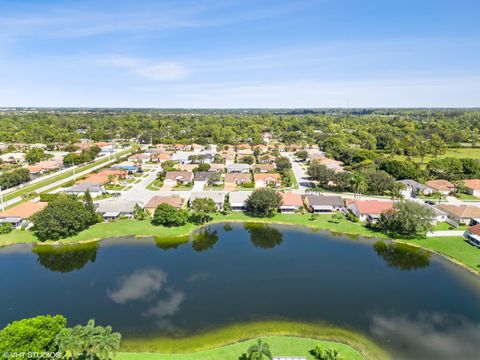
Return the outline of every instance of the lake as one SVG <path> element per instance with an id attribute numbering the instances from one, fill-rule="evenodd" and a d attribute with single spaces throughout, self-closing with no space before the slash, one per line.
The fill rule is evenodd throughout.
<path id="1" fill-rule="evenodd" d="M 91 317 L 101 324 L 110 324 L 125 337 L 188 334 L 222 325 L 253 320 L 282 319 L 305 321 L 320 321 L 341 327 L 348 327 L 371 337 L 398 359 L 475 359 L 480 352 L 480 278 L 438 256 L 404 246 L 368 239 L 355 239 L 298 228 L 234 223 L 209 225 L 192 236 L 196 241 L 179 244 L 136 238 L 107 239 L 100 243 L 61 247 L 20 245 L 0 249 L 0 327 L 16 319 L 44 314 L 64 314 L 69 320 L 69 324 L 84 323 Z"/>

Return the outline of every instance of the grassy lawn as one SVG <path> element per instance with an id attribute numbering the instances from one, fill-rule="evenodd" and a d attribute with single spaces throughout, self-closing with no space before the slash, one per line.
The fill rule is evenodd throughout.
<path id="1" fill-rule="evenodd" d="M 273 355 L 300 355 L 307 356 L 309 351 L 316 345 L 321 345 L 320 340 L 326 345 L 340 348 L 345 359 L 388 359 L 388 355 L 369 339 L 358 333 L 345 329 L 337 328 L 322 324 L 282 321 L 266 321 L 264 322 L 242 323 L 235 324 L 186 337 L 160 337 L 133 339 L 129 338 L 122 339 L 121 356 L 132 356 L 142 360 L 140 351 L 148 352 L 148 359 L 175 359 L 237 360 L 246 350 L 251 343 L 260 337 L 270 344 Z M 124 352 L 134 352 L 128 355 Z"/>
<path id="2" fill-rule="evenodd" d="M 456 230 L 465 230 L 470 226 L 464 225 L 460 225 L 457 227 L 455 227 L 445 222 L 441 223 L 438 223 L 438 224 L 434 226 L 433 231 L 437 231 Z"/>
<path id="3" fill-rule="evenodd" d="M 456 197 L 461 200 L 470 201 L 480 201 L 480 198 L 474 196 L 470 194 L 462 193 L 458 194 L 457 193 Z"/>
<path id="4" fill-rule="evenodd" d="M 158 179 L 156 179 L 151 182 L 151 183 L 146 186 L 146 189 L 149 190 L 155 191 L 160 190 L 163 185 L 163 181 Z"/>
<path id="5" fill-rule="evenodd" d="M 452 237 L 431 237 L 419 240 L 412 240 L 402 241 L 402 242 L 422 247 L 439 253 L 447 256 L 467 266 L 478 273 L 480 273 L 480 249 L 476 248 L 468 243 L 465 238 L 456 236 Z"/>
<path id="6" fill-rule="evenodd" d="M 27 186 L 23 188 L 8 194 L 4 196 L 4 201 L 10 200 L 19 196 L 27 194 L 50 184 L 67 178 L 73 175 L 73 169 L 57 176 L 52 177 Z M 77 173 L 90 169 L 96 166 L 109 161 L 108 157 L 87 165 L 80 167 L 76 170 L 76 174 Z M 132 149 L 122 151 L 117 154 L 117 158 L 135 150 Z"/>
<path id="7" fill-rule="evenodd" d="M 173 191 L 187 191 L 192 189 L 193 188 L 193 184 L 191 185 L 179 185 L 172 188 Z"/>
<path id="8" fill-rule="evenodd" d="M 465 158 L 480 159 L 480 148 L 448 148 L 445 154 L 437 156 L 440 158 L 451 157 L 456 158 Z M 419 157 L 412 157 L 412 161 L 425 164 L 436 158 L 430 155 L 424 158 L 423 160 Z M 408 156 L 400 155 L 395 155 L 393 158 L 400 160 L 406 160 Z M 387 156 L 389 154 L 384 154 Z"/>
<path id="9" fill-rule="evenodd" d="M 293 337 L 269 336 L 261 339 L 270 345 L 273 355 L 291 355 L 306 356 L 310 360 L 314 359 L 308 352 L 317 346 L 325 349 L 330 348 L 338 350 L 343 360 L 360 360 L 364 359 L 356 350 L 346 345 L 338 343 L 318 340 Z M 257 342 L 255 340 L 249 340 L 235 344 L 222 347 L 216 349 L 197 352 L 189 354 L 172 354 L 150 353 L 119 353 L 116 358 L 120 360 L 202 360 L 238 360 L 241 355 L 247 351 L 248 347 Z"/>
<path id="10" fill-rule="evenodd" d="M 298 189 L 299 187 L 297 180 L 294 173 L 292 169 L 289 169 L 289 174 L 291 181 L 291 187 L 294 189 Z"/>
<path id="11" fill-rule="evenodd" d="M 122 185 L 116 184 L 107 184 L 105 187 L 106 190 L 115 190 L 120 191 L 125 189 L 127 187 Z"/>

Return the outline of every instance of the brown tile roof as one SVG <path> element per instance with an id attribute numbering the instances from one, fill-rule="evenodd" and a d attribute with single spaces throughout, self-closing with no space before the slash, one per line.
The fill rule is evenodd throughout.
<path id="1" fill-rule="evenodd" d="M 88 176 L 84 179 L 77 182 L 79 184 L 85 183 L 96 184 L 103 184 L 101 185 L 108 183 L 109 179 L 109 176 L 112 175 L 117 178 L 122 176 L 126 176 L 127 174 L 128 173 L 124 170 L 118 169 L 107 169 L 103 170 L 98 173 L 93 173 Z"/>
<path id="2" fill-rule="evenodd" d="M 228 173 L 226 174 L 225 175 L 224 182 L 226 183 L 230 183 L 247 182 L 247 183 L 251 182 L 251 176 L 250 174 L 240 173 Z"/>
<path id="3" fill-rule="evenodd" d="M 468 230 L 469 232 L 474 234 L 480 236 L 480 224 L 478 224 L 468 228 Z"/>
<path id="4" fill-rule="evenodd" d="M 439 179 L 437 180 L 431 180 L 426 182 L 426 185 L 431 188 L 438 191 L 451 191 L 455 188 L 454 184 L 447 180 Z"/>
<path id="5" fill-rule="evenodd" d="M 254 174 L 254 179 L 255 181 L 260 180 L 264 180 L 262 181 L 269 180 L 276 180 L 274 181 L 280 182 L 281 178 L 279 174 L 277 173 L 258 173 Z"/>
<path id="6" fill-rule="evenodd" d="M 0 214 L 0 218 L 15 217 L 19 217 L 25 219 L 29 218 L 31 216 L 44 208 L 48 205 L 46 202 L 36 202 L 28 201 L 7 210 L 1 213 Z"/>
<path id="7" fill-rule="evenodd" d="M 393 208 L 393 201 L 367 200 L 356 200 L 350 203 L 355 204 L 361 215 L 362 214 L 380 214 L 389 210 Z"/>
<path id="8" fill-rule="evenodd" d="M 480 207 L 478 207 L 470 205 L 457 205 L 445 204 L 441 204 L 436 207 L 459 218 L 480 218 Z"/>
<path id="9" fill-rule="evenodd" d="M 253 167 L 254 170 L 257 169 L 265 171 L 271 171 L 275 170 L 275 166 L 272 164 L 257 164 L 253 165 Z"/>
<path id="10" fill-rule="evenodd" d="M 166 173 L 165 179 L 174 180 L 180 179 L 183 181 L 191 181 L 193 178 L 193 173 L 188 171 L 170 171 Z"/>
<path id="11" fill-rule="evenodd" d="M 144 207 L 147 209 L 155 209 L 160 205 L 165 203 L 170 205 L 176 208 L 181 208 L 183 205 L 183 200 L 181 197 L 175 196 L 155 196 L 149 200 Z"/>
<path id="12" fill-rule="evenodd" d="M 303 202 L 301 194 L 297 193 L 287 192 L 283 193 L 280 193 L 282 197 L 282 205 L 287 206 L 303 206 Z"/>
<path id="13" fill-rule="evenodd" d="M 470 189 L 473 190 L 480 190 L 480 179 L 468 179 L 463 181 L 465 186 Z"/>

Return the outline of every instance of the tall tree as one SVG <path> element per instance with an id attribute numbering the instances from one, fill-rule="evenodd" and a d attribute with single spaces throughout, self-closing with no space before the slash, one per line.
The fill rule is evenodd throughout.
<path id="1" fill-rule="evenodd" d="M 262 360 L 266 359 L 271 360 L 273 359 L 272 353 L 270 349 L 269 344 L 264 342 L 260 339 L 258 339 L 256 344 L 253 345 L 249 347 L 247 352 L 248 358 L 248 360 Z"/>

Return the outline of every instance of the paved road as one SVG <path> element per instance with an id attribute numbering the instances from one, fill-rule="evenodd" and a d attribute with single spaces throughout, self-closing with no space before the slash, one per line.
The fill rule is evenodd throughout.
<path id="1" fill-rule="evenodd" d="M 86 175 L 94 171 L 112 163 L 116 161 L 119 158 L 112 157 L 112 159 L 94 166 L 86 170 L 78 172 L 76 174 L 60 180 L 49 184 L 33 191 L 39 193 L 45 192 L 51 189 L 59 186 L 70 181 L 77 179 L 82 176 Z M 0 205 L 0 210 L 6 207 L 22 201 L 22 197 L 18 197 L 7 201 Z M 100 158 L 95 161 L 97 161 L 108 157 L 109 155 Z M 125 151 L 131 148 L 123 149 L 120 151 Z"/>
<path id="2" fill-rule="evenodd" d="M 428 232 L 426 236 L 429 237 L 438 237 L 445 236 L 443 237 L 452 236 L 463 236 L 465 230 L 443 230 L 441 231 L 436 231 Z"/>
<path id="3" fill-rule="evenodd" d="M 311 186 L 311 183 L 308 179 L 306 172 L 299 162 L 296 162 L 292 153 L 286 153 L 286 155 L 290 160 L 292 165 L 292 169 L 296 179 L 299 186 L 298 192 L 303 193 L 305 193 L 307 189 Z"/>

